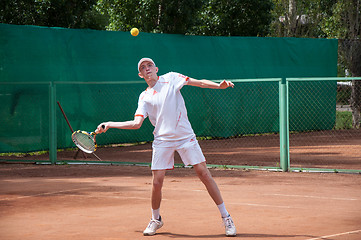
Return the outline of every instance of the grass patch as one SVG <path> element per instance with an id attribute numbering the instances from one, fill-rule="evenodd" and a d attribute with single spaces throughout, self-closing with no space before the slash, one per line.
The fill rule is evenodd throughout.
<path id="1" fill-rule="evenodd" d="M 18 157 L 33 156 L 37 156 L 45 154 L 46 154 L 50 151 L 38 151 L 34 152 L 20 153 L 22 152 L 15 153 L 17 152 L 13 153 L 0 153 L 0 157 L 3 156 L 5 156 L 10 157 L 8 156 Z"/>
<path id="2" fill-rule="evenodd" d="M 334 130 L 348 129 L 352 129 L 352 113 L 347 111 L 336 111 L 336 121 L 335 125 Z"/>

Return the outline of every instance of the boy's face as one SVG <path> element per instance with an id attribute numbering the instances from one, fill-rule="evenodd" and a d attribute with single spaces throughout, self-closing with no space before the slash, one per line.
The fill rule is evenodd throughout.
<path id="1" fill-rule="evenodd" d="M 146 79 L 144 80 L 157 79 L 157 75 L 158 69 L 153 63 L 148 61 L 144 61 L 139 67 L 139 75 L 140 77 Z"/>

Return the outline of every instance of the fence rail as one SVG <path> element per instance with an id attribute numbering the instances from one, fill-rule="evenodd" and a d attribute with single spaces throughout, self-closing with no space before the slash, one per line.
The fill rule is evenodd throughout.
<path id="1" fill-rule="evenodd" d="M 234 79 L 235 89 L 215 90 L 185 87 L 181 90 L 187 106 L 189 118 L 210 166 L 272 169 L 286 171 L 292 170 L 303 171 L 332 171 L 361 172 L 361 152 L 360 147 L 361 129 L 352 127 L 352 120 L 356 105 L 351 104 L 353 84 L 339 86 L 337 82 L 344 81 L 361 82 L 361 78 L 325 78 L 292 78 Z M 73 160 L 75 150 L 70 138 L 70 132 L 57 106 L 57 100 L 61 103 L 74 129 L 93 130 L 99 122 L 108 120 L 125 121 L 132 118 L 137 105 L 138 95 L 147 87 L 143 80 L 123 82 L 1 82 L 0 99 L 3 104 L 0 108 L 0 112 L 3 117 L 0 138 L 0 161 L 42 161 L 54 164 L 65 162 L 86 162 L 99 163 L 90 157 L 84 160 Z M 141 129 L 136 131 L 111 131 L 98 136 L 98 142 L 101 147 L 98 152 L 99 157 L 106 159 L 102 163 L 130 163 L 143 164 L 149 162 L 152 127 L 146 120 Z M 113 150 L 120 156 L 118 161 L 111 155 Z M 46 152 L 33 155 L 28 153 L 42 150 Z"/>

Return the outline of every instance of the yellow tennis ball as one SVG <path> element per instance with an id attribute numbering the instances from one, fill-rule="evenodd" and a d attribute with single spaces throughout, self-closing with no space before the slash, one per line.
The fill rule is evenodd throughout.
<path id="1" fill-rule="evenodd" d="M 130 32 L 132 36 L 137 36 L 139 34 L 139 30 L 136 28 L 132 28 Z"/>

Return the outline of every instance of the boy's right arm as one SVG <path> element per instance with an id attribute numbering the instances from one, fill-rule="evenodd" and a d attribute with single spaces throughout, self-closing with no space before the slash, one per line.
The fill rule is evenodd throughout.
<path id="1" fill-rule="evenodd" d="M 109 128 L 128 129 L 138 129 L 141 127 L 144 120 L 144 117 L 140 116 L 135 116 L 134 120 L 130 121 L 120 122 L 104 122 L 98 125 L 97 130 L 98 133 L 102 133 L 106 132 Z M 103 125 L 104 127 L 104 128 L 102 127 Z"/>

